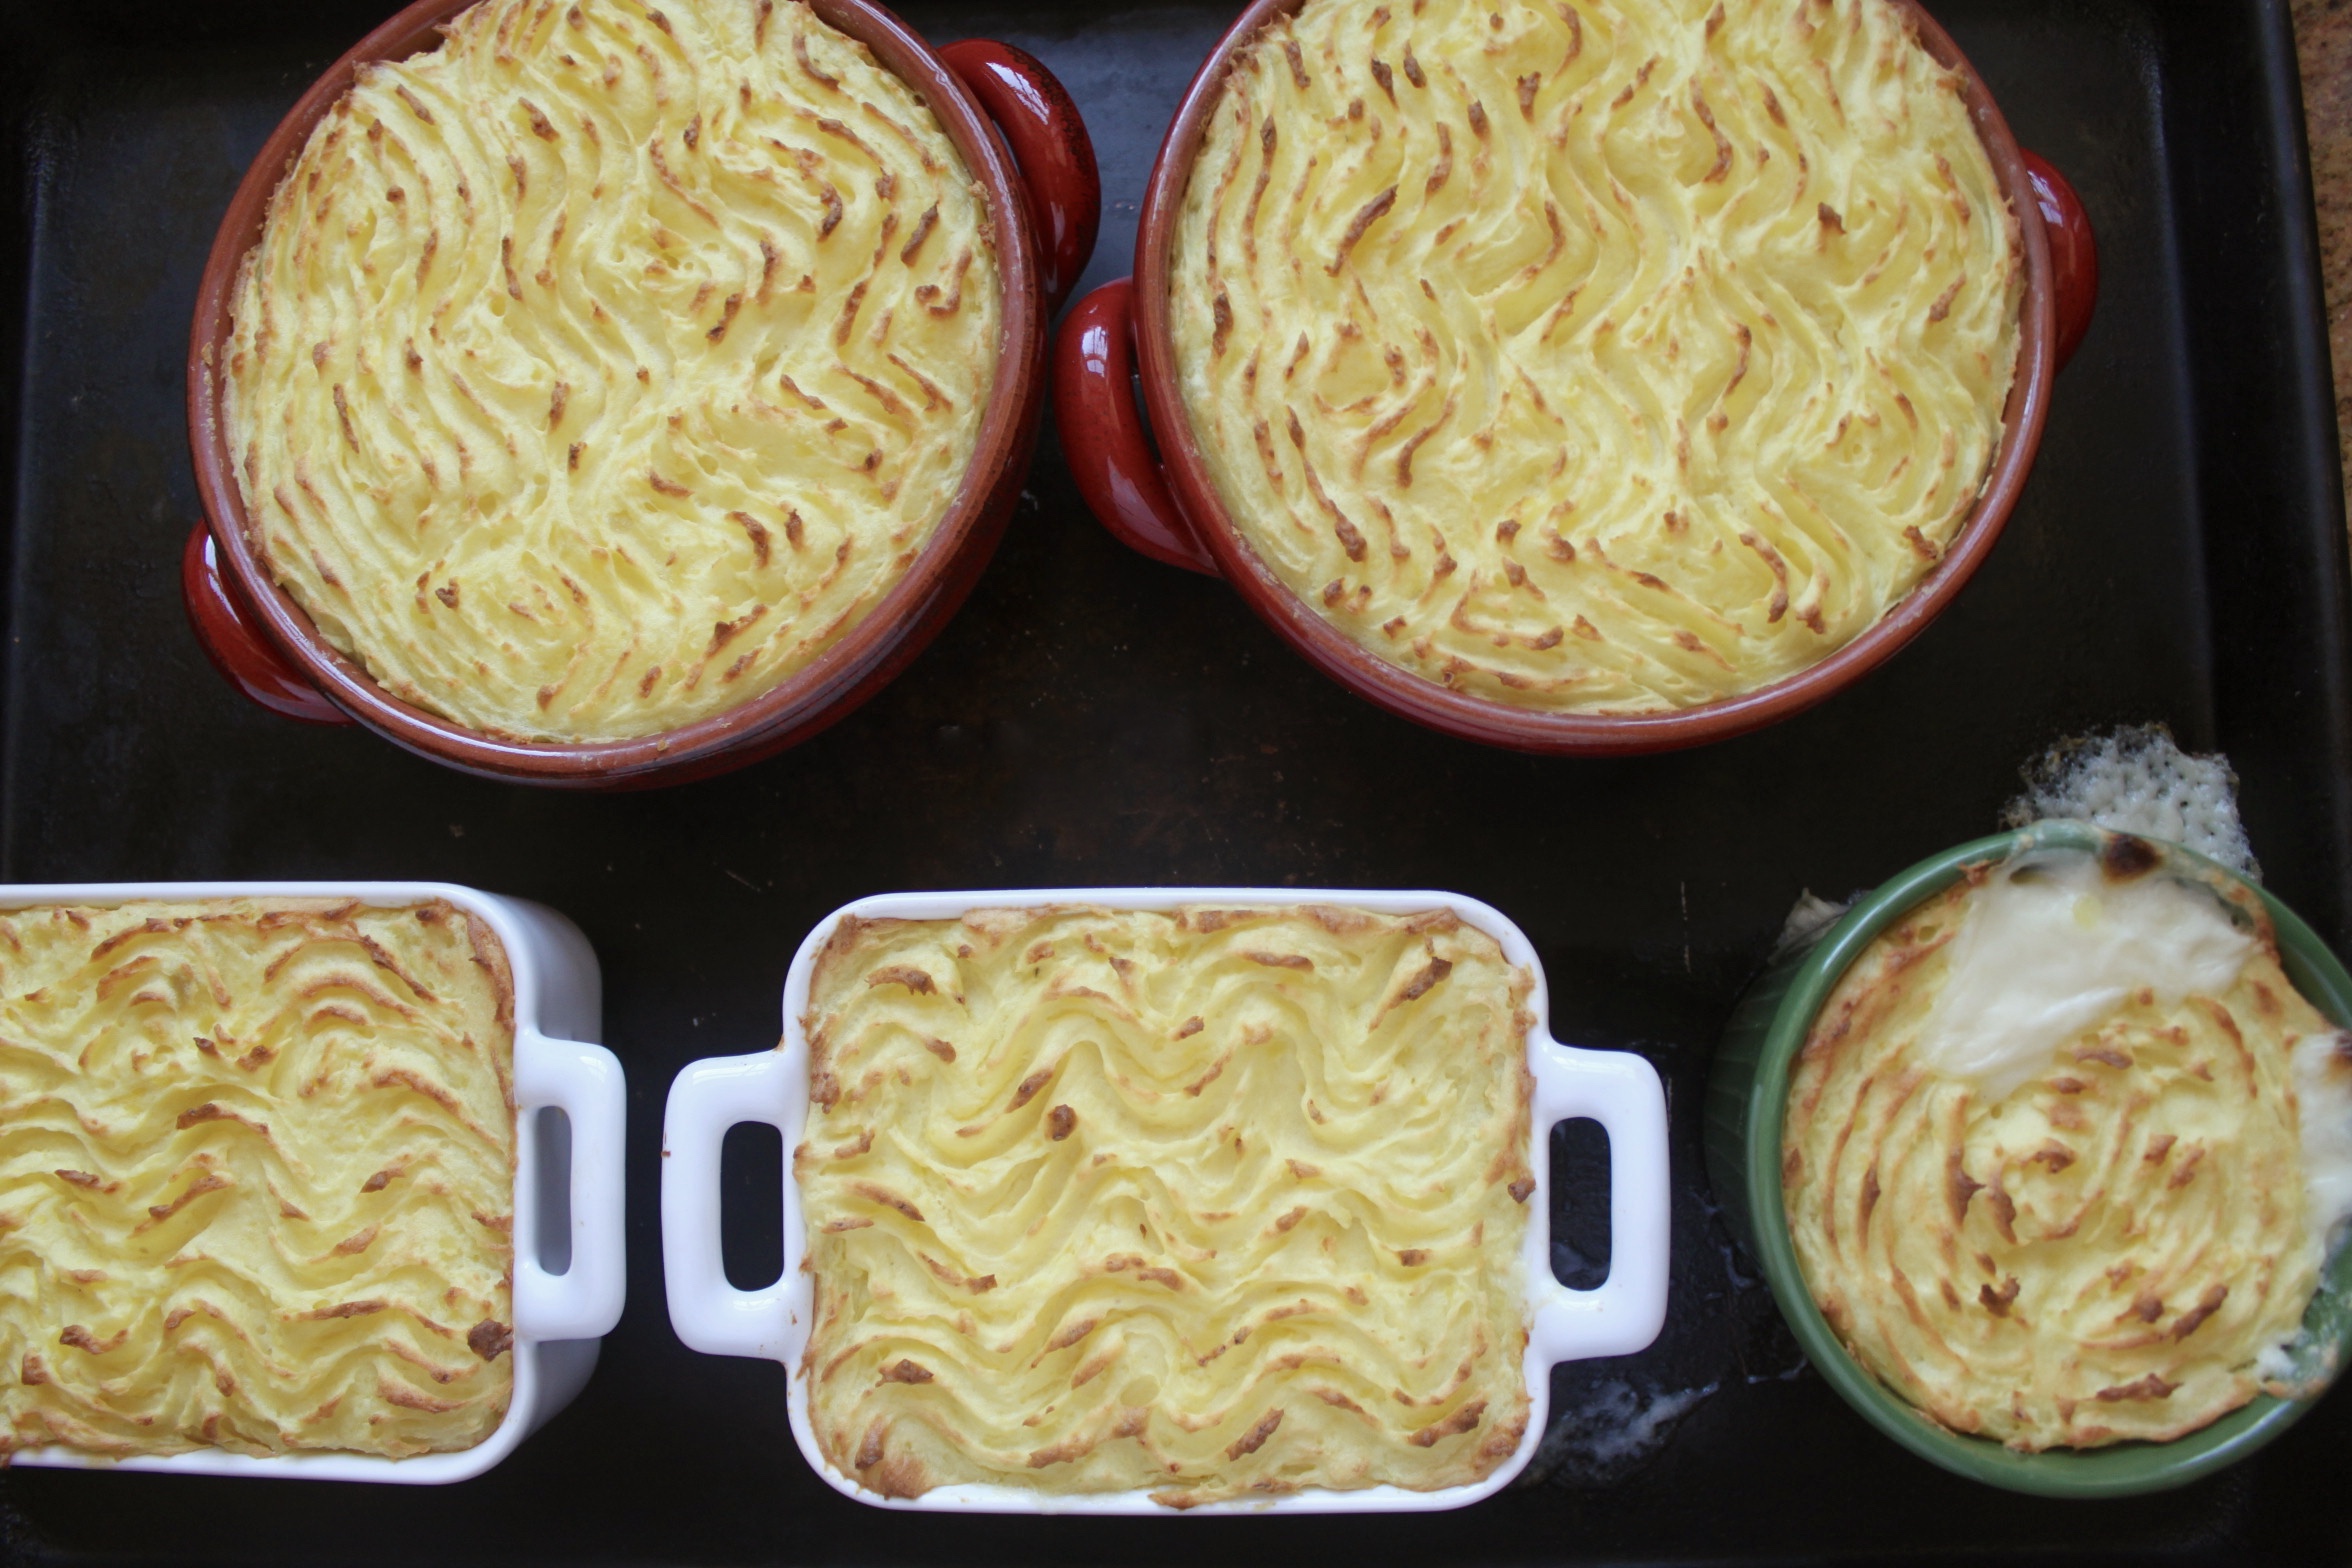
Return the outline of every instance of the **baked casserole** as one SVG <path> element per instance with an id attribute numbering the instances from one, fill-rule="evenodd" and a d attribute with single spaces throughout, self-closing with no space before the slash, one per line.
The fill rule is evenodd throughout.
<path id="1" fill-rule="evenodd" d="M 1380 659 L 1447 689 L 1527 710 L 1613 716 L 1690 708 L 1762 688 L 1815 664 L 1869 629 L 1936 568 L 1970 516 L 1991 470 L 2020 353 L 2024 242 L 1953 70 L 1936 62 L 1893 0 L 1309 0 L 1239 48 L 1218 91 L 1172 230 L 1168 305 L 1177 385 L 1218 499 L 1260 562 L 1310 611 Z"/>
<path id="2" fill-rule="evenodd" d="M 30 907 L 0 913 L 0 1454 L 54 1445 L 112 1459 L 214 1448 L 258 1456 L 334 1450 L 395 1458 L 475 1446 L 500 1426 L 513 1392 L 513 989 L 504 948 L 482 921 L 442 901 L 389 909 L 308 898 Z"/>
<path id="3" fill-rule="evenodd" d="M 2299 994 L 2282 969 L 2276 932 L 2259 900 L 2234 880 L 2173 875 L 2171 860 L 2142 840 L 2110 835 L 2099 855 L 2048 850 L 1982 866 L 1903 916 L 1854 960 L 1819 1013 L 1792 1068 L 1783 1144 L 1783 1199 L 1802 1278 L 1830 1326 L 1866 1370 L 1944 1427 L 2029 1451 L 2180 1438 L 2265 1392 L 2294 1393 L 2304 1318 L 2352 1200 L 2352 1041 Z"/>
<path id="4" fill-rule="evenodd" d="M 1527 1285 L 1521 1276 L 1530 1194 L 1529 976 L 1490 937 L 1446 911 L 1397 916 L 1328 907 L 1124 911 L 1068 906 L 985 910 L 946 920 L 845 919 L 818 955 L 808 1000 L 810 1112 L 793 1164 L 805 1218 L 815 1312 L 802 1370 L 817 1447 L 838 1473 L 889 1498 L 975 1481 L 1049 1494 L 1143 1492 L 1170 1508 L 1319 1488 L 1440 1490 L 1479 1481 L 1515 1455 L 1527 1425 Z"/>
<path id="5" fill-rule="evenodd" d="M 289 166 L 236 282 L 220 372 L 226 441 L 257 553 L 322 634 L 393 696 L 482 734 L 508 740 L 590 742 L 653 736 L 738 707 L 805 670 L 870 614 L 915 563 L 964 482 L 999 357 L 1000 289 L 985 196 L 921 94 L 797 0 L 487 0 L 455 18 L 441 47 L 403 61 L 365 65 Z"/>

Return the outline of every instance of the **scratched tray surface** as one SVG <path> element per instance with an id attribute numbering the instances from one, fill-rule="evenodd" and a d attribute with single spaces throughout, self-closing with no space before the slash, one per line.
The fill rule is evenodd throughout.
<path id="1" fill-rule="evenodd" d="M 2184 1492 L 2106 1505 L 2025 1500 L 1944 1476 L 1874 1434 L 1809 1371 L 1709 1206 L 1697 1146 L 1699 1093 L 1719 1026 L 1801 888 L 1839 896 L 1989 827 L 2027 753 L 2080 726 L 2155 719 L 2238 760 L 2253 839 L 2279 890 L 2343 948 L 2352 912 L 2340 513 L 2286 21 L 2267 0 L 1947 0 L 1936 9 L 1988 78 L 2021 138 L 2072 175 L 2100 229 L 2106 284 L 2096 328 L 2060 387 L 2037 469 L 1999 550 L 1939 626 L 1858 690 L 1772 731 L 1691 754 L 1607 763 L 1516 757 L 1429 735 L 1346 696 L 1275 642 L 1224 587 L 1125 553 L 1083 514 L 1050 437 L 997 562 L 941 641 L 865 711 L 791 754 L 718 782 L 626 798 L 567 797 L 464 780 L 358 732 L 299 729 L 243 705 L 207 668 L 181 622 L 174 563 L 195 503 L 179 402 L 187 322 L 200 263 L 235 180 L 281 110 L 393 0 L 89 0 L 0 4 L 0 225 L 0 453 L 11 479 L 0 877 L 442 877 L 547 901 L 583 924 L 606 966 L 606 1034 L 632 1081 L 629 1308 L 584 1396 L 490 1475 L 449 1489 L 398 1489 L 33 1471 L 0 1474 L 0 1550 L 10 1561 L 1175 1562 L 1351 1553 L 1376 1561 L 1997 1558 L 2294 1562 L 2352 1555 L 2352 1396 L 2339 1395 L 2254 1462 Z M 658 1121 L 668 1081 L 688 1059 L 772 1043 L 784 964 L 812 922 L 851 897 L 893 889 L 1156 882 L 1447 887 L 1493 902 L 1528 930 L 1548 967 L 1561 1039 L 1644 1051 L 1666 1074 L 1674 1110 L 1676 1264 L 1669 1327 L 1644 1355 L 1561 1370 L 1542 1475 L 1464 1513 L 1405 1517 L 1111 1521 L 888 1515 L 840 1499 L 807 1470 L 788 1435 L 781 1368 L 689 1354 L 668 1329 L 657 1252 Z M 1230 16 L 1229 6 L 923 0 L 905 13 L 935 41 L 988 32 L 1030 47 L 1064 78 L 1091 121 L 1109 201 L 1091 284 L 1129 269 L 1137 197 L 1177 95 Z M 730 1140 L 731 1265 L 745 1285 L 776 1271 L 776 1140 Z M 1606 1269 L 1598 1139 L 1559 1135 L 1558 1268 L 1582 1285 Z"/>

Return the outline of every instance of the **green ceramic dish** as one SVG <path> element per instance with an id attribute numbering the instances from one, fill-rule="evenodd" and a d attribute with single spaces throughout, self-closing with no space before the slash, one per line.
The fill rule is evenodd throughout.
<path id="1" fill-rule="evenodd" d="M 1953 884 L 1967 867 L 2035 848 L 2098 850 L 2108 835 L 2082 824 L 2047 823 L 1975 841 L 1923 861 L 1863 898 L 1811 946 L 1777 958 L 1744 996 L 1729 1025 L 1708 1086 L 1705 1144 L 1711 1182 L 1736 1235 L 1760 1262 L 1778 1304 L 1815 1368 L 1865 1419 L 1908 1449 L 1949 1471 L 2006 1489 L 2059 1497 L 2118 1497 L 2178 1487 L 2244 1458 L 2275 1438 L 2309 1409 L 2352 1347 L 2352 1246 L 2339 1247 L 2329 1260 L 2305 1321 L 2297 1371 L 2310 1393 L 2289 1399 L 2263 1395 L 2203 1429 L 2166 1444 L 2129 1442 L 2087 1451 L 2015 1452 L 1994 1441 L 1955 1433 L 1929 1419 L 1855 1362 L 1823 1318 L 1803 1280 L 1786 1224 L 1780 1185 L 1782 1131 L 1791 1064 L 1818 1012 L 1850 963 L 1913 906 Z M 2173 873 L 2194 880 L 2222 880 L 2252 887 L 2274 924 L 2284 971 L 2300 992 L 2336 1025 L 2352 1028 L 2352 977 L 2306 923 L 2267 893 L 2187 849 L 2158 845 Z"/>

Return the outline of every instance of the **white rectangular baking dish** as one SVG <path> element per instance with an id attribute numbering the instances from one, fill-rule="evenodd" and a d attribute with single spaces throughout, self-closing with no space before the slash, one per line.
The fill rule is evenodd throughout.
<path id="1" fill-rule="evenodd" d="M 1550 1038 L 1546 978 L 1532 946 L 1516 925 L 1486 904 L 1452 893 L 1272 888 L 1123 888 L 896 894 L 865 898 L 828 915 L 803 941 L 787 973 L 781 1044 L 767 1052 L 693 1062 L 676 1078 L 668 1099 L 663 1140 L 662 1221 L 666 1291 L 673 1327 L 687 1346 L 706 1352 L 777 1360 L 787 1368 L 790 1427 L 807 1462 L 843 1495 L 879 1507 L 946 1512 L 1169 1515 L 1144 1492 L 1050 1495 L 996 1484 L 943 1485 L 915 1499 L 886 1499 L 829 1465 L 813 1439 L 801 1360 L 810 1330 L 813 1285 L 803 1269 L 805 1229 L 789 1154 L 801 1140 L 808 1100 L 807 1049 L 802 1025 L 816 956 L 844 918 L 954 919 L 974 909 L 1066 905 L 1162 911 L 1184 905 L 1248 906 L 1347 905 L 1395 915 L 1442 908 L 1491 935 L 1534 979 L 1526 1057 L 1535 1085 L 1529 1165 L 1537 1179 L 1523 1259 L 1529 1333 L 1524 1374 L 1532 1405 L 1526 1433 L 1513 1457 L 1478 1484 L 1422 1493 L 1389 1486 L 1350 1491 L 1317 1489 L 1272 1499 L 1237 1500 L 1189 1510 L 1193 1514 L 1425 1511 L 1462 1507 L 1499 1491 L 1525 1467 L 1547 1428 L 1550 1367 L 1562 1361 L 1638 1352 L 1654 1339 L 1664 1320 L 1668 1282 L 1670 1196 L 1665 1097 L 1655 1069 L 1637 1054 L 1568 1048 Z M 1584 1116 L 1600 1122 L 1610 1138 L 1611 1265 L 1605 1284 L 1583 1292 L 1558 1284 L 1550 1265 L 1548 1140 L 1554 1123 Z M 727 1284 L 721 1259 L 720 1148 L 728 1128 L 743 1121 L 771 1123 L 783 1138 L 783 1273 L 764 1290 L 740 1291 Z"/>
<path id="2" fill-rule="evenodd" d="M 400 1459 L 344 1453 L 308 1453 L 261 1457 L 204 1449 L 168 1456 L 109 1459 L 55 1446 L 15 1454 L 16 1465 L 290 1479 L 435 1484 L 464 1480 L 488 1470 L 578 1394 L 596 1365 L 601 1337 L 619 1322 L 625 1291 L 623 1164 L 626 1098 L 621 1064 L 596 1041 L 601 1032 L 601 976 L 596 956 L 582 933 L 567 918 L 539 904 L 450 884 L 423 882 L 206 882 L 19 885 L 0 887 L 0 910 L 46 905 L 109 905 L 144 899 L 175 900 L 328 898 L 396 908 L 440 898 L 487 922 L 506 949 L 514 988 L 514 1090 L 516 1117 L 513 1387 L 509 1410 L 497 1430 L 472 1449 Z M 540 1263 L 558 1241 L 546 1228 L 561 1211 L 548 1188 L 559 1180 L 568 1190 L 570 1261 L 564 1273 L 549 1273 Z M 541 1150 L 535 1111 L 560 1108 L 569 1122 L 569 1177 L 555 1166 L 561 1150 Z"/>

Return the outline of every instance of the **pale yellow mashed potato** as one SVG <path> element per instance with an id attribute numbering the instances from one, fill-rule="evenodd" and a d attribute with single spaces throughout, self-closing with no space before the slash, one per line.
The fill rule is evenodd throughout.
<path id="1" fill-rule="evenodd" d="M 251 530 L 272 571 L 331 641 L 395 695 L 480 732 L 525 740 L 610 741 L 661 732 L 742 704 L 806 667 L 858 623 L 907 572 L 956 494 L 975 446 L 998 356 L 999 290 L 985 198 L 916 91 L 794 0 L 488 0 L 461 15 L 438 50 L 364 70 L 289 168 L 238 283 L 223 373 L 224 413 Z"/>
<path id="2" fill-rule="evenodd" d="M 2166 1440 L 2200 1428 L 2261 1392 L 2278 1347 L 2294 1339 L 2318 1283 L 2328 1225 L 2312 1223 L 2303 1119 L 2343 1095 L 2302 1074 L 2312 1046 L 2339 1083 L 2347 1071 L 2337 1032 L 2294 988 L 2281 969 L 2272 929 L 2250 897 L 2242 902 L 2254 949 L 2228 985 L 2168 999 L 2148 987 L 2046 1053 L 2023 1085 L 2002 1095 L 1928 1065 L 1925 1048 L 1975 890 L 1966 880 L 1914 910 L 1857 958 L 1825 1005 L 1792 1072 L 1782 1168 L 1788 1225 L 1806 1281 L 1827 1320 L 1865 1367 L 1944 1426 L 2027 1450 Z"/>
<path id="3" fill-rule="evenodd" d="M 1885 0 L 1312 0 L 1239 51 L 1193 168 L 1172 241 L 1170 314 L 1182 395 L 1225 510 L 1270 571 L 1325 619 L 1374 654 L 1445 687 L 1530 709 L 1597 714 L 1677 709 L 1745 692 L 1805 669 L 1871 626 L 1942 559 L 1985 482 L 2018 354 L 2019 234 L 1957 89 Z"/>
<path id="4" fill-rule="evenodd" d="M 499 1427 L 511 1397 L 513 1171 L 511 978 L 495 935 L 446 903 L 391 909 L 283 900 L 26 909 L 0 914 L 0 1454 L 55 1444 L 113 1458 L 215 1447 L 255 1455 L 337 1449 L 396 1458 L 473 1446 Z"/>
<path id="5" fill-rule="evenodd" d="M 1476 1482 L 1516 1452 L 1529 1416 L 1522 1251 L 1531 1196 L 1527 976 L 1486 935 L 1441 912 L 1403 918 L 1324 908 L 1126 913 L 1070 908 L 979 912 L 960 921 L 847 923 L 822 953 L 809 1001 L 812 1110 L 794 1165 L 805 1209 L 817 1316 L 803 1367 L 817 1442 L 838 1471 L 887 1496 L 976 1481 L 1061 1493 L 1146 1490 L 1167 1507 L 1325 1487 L 1439 1488 Z"/>

